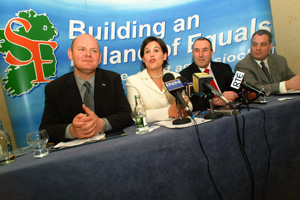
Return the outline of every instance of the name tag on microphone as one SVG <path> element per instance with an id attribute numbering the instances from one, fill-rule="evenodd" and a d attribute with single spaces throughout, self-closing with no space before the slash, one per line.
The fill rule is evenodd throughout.
<path id="1" fill-rule="evenodd" d="M 165 86 L 167 87 L 168 91 L 171 91 L 182 88 L 184 87 L 183 83 L 178 79 L 175 79 L 167 82 L 165 82 Z"/>
<path id="2" fill-rule="evenodd" d="M 237 70 L 233 78 L 231 85 L 232 88 L 239 89 L 243 80 L 245 73 L 238 71 Z"/>

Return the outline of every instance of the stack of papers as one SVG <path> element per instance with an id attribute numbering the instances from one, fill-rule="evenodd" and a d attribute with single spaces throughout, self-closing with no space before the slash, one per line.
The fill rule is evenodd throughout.
<path id="1" fill-rule="evenodd" d="M 61 142 L 54 146 L 53 148 L 63 149 L 63 148 L 75 146 L 81 145 L 81 144 L 93 142 L 101 140 L 105 140 L 105 133 L 101 133 L 103 134 L 97 134 L 90 138 L 82 139 L 77 139 L 66 142 Z"/>

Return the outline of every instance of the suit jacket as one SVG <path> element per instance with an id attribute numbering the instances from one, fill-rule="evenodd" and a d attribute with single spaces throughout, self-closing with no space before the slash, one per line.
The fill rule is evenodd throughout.
<path id="1" fill-rule="evenodd" d="M 235 67 L 235 71 L 240 71 L 245 73 L 244 80 L 245 81 L 249 84 L 259 89 L 261 89 L 262 85 L 267 85 L 268 83 L 271 87 L 271 94 L 279 93 L 279 83 L 283 81 L 289 80 L 291 78 L 296 75 L 290 70 L 290 69 L 287 64 L 287 63 L 286 59 L 282 56 L 273 54 L 270 54 L 267 59 L 268 59 L 269 70 L 273 81 L 272 83 L 270 82 L 264 73 L 261 68 L 251 55 L 250 52 L 246 57 L 239 61 Z"/>
<path id="2" fill-rule="evenodd" d="M 52 142 L 57 143 L 65 140 L 65 132 L 66 128 L 72 121 L 75 116 L 80 113 L 84 113 L 82 106 L 83 103 L 76 82 L 73 71 L 60 77 L 46 85 L 45 90 L 45 106 L 40 129 L 46 129 L 49 135 L 49 141 Z M 114 72 L 109 71 L 97 68 L 95 75 L 94 100 L 95 100 L 95 113 L 98 117 L 107 119 L 112 127 L 112 131 L 121 129 L 126 127 L 132 125 L 131 110 L 122 86 L 120 75 Z"/>
<path id="3" fill-rule="evenodd" d="M 231 67 L 227 64 L 219 62 L 211 62 L 211 68 L 215 77 L 215 81 L 216 81 L 221 91 L 222 92 L 231 90 L 230 85 L 231 81 L 226 80 L 224 79 L 224 75 L 227 71 L 227 73 L 232 73 Z M 201 72 L 198 66 L 194 62 L 186 68 L 181 71 L 180 74 L 191 82 L 193 82 L 193 73 L 201 73 Z M 202 99 L 198 96 L 194 94 L 191 98 L 194 110 L 205 110 L 209 108 L 209 104 L 208 100 L 204 99 Z"/>
<path id="4" fill-rule="evenodd" d="M 135 95 L 140 95 L 142 101 L 145 107 L 147 116 L 148 123 L 156 121 L 167 120 L 169 119 L 168 110 L 170 106 L 174 103 L 175 99 L 168 91 L 165 87 L 162 92 L 153 81 L 145 68 L 144 70 L 136 74 L 131 76 L 126 79 L 126 88 L 128 100 L 131 106 L 132 110 L 134 110 L 135 104 Z M 164 69 L 164 73 L 173 73 L 174 77 L 178 77 L 179 75 L 178 73 L 166 71 Z"/>

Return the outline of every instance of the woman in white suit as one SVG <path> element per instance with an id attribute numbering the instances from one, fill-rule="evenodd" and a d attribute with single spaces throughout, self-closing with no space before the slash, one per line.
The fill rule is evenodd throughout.
<path id="1" fill-rule="evenodd" d="M 163 75 L 166 73 L 172 73 L 176 79 L 180 74 L 173 72 L 168 71 L 165 69 L 168 64 L 168 50 L 166 45 L 162 39 L 153 36 L 145 38 L 141 46 L 140 55 L 143 62 L 144 70 L 138 73 L 127 78 L 126 83 L 127 97 L 131 107 L 134 111 L 135 103 L 135 95 L 139 95 L 146 110 L 147 119 L 148 123 L 159 121 L 166 120 L 179 117 L 179 115 L 175 99 L 168 91 L 164 84 L 163 79 Z M 186 96 L 186 101 L 187 101 L 191 111 L 192 107 L 187 97 Z M 187 115 L 186 111 L 182 110 L 183 117 L 186 117 Z"/>

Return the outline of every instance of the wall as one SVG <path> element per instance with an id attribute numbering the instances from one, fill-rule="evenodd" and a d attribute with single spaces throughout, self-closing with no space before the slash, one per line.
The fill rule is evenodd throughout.
<path id="1" fill-rule="evenodd" d="M 300 54 L 299 43 L 300 39 L 297 37 L 300 29 L 300 13 L 298 12 L 300 9 L 300 4 L 299 0 L 270 0 L 273 18 L 274 27 L 275 31 L 276 44 L 277 48 L 277 53 L 286 57 L 290 67 L 296 74 L 300 74 L 300 69 L 298 66 L 300 63 Z M 16 147 L 14 140 L 13 131 L 8 114 L 2 88 L 1 86 L 0 93 L 0 119 L 2 119 L 4 127 L 11 136 L 13 143 L 14 147 Z"/>
<path id="2" fill-rule="evenodd" d="M 13 147 L 14 148 L 16 147 L 16 143 L 14 137 L 13 131 L 11 123 L 9 116 L 7 106 L 6 108 L 6 103 L 2 87 L 0 87 L 0 118 L 2 121 L 4 129 L 8 132 L 10 136 L 12 141 Z"/>
<path id="3" fill-rule="evenodd" d="M 300 51 L 299 47 L 300 41 L 299 33 L 300 29 L 300 0 L 270 0 L 272 12 L 275 34 L 276 44 L 277 50 L 277 54 L 283 55 L 287 59 L 289 67 L 297 74 L 300 74 Z"/>

